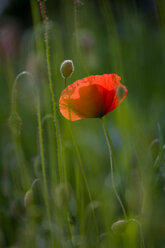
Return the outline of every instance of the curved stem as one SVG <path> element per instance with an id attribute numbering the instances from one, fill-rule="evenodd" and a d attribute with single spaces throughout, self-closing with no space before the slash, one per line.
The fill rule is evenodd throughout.
<path id="1" fill-rule="evenodd" d="M 114 181 L 114 176 L 113 165 L 112 150 L 111 145 L 111 141 L 108 130 L 106 124 L 104 117 L 102 118 L 102 122 L 104 133 L 106 140 L 109 152 L 110 162 L 110 167 L 111 177 L 112 187 L 115 195 L 122 209 L 124 217 L 125 217 L 126 220 L 127 218 L 127 216 L 125 208 L 116 189 Z"/>
<path id="2" fill-rule="evenodd" d="M 134 222 L 138 225 L 140 234 L 141 242 L 141 247 L 144 248 L 145 248 L 144 236 L 143 235 L 141 223 L 137 220 L 135 219 L 129 219 L 128 222 Z"/>
<path id="3" fill-rule="evenodd" d="M 29 174 L 28 176 L 27 162 L 25 158 L 21 143 L 21 136 L 20 138 L 21 130 L 21 119 L 17 111 L 17 98 L 18 84 L 21 77 L 22 79 L 22 76 L 29 76 L 32 80 L 28 81 L 32 84 L 33 87 L 33 81 L 32 75 L 31 73 L 27 71 L 23 71 L 16 76 L 12 89 L 11 96 L 11 113 L 9 121 L 10 121 L 12 136 L 13 144 L 16 157 L 17 163 L 19 167 L 20 173 L 20 179 L 23 189 L 27 190 L 28 186 L 29 188 L 30 181 Z M 35 95 L 34 98 L 35 100 Z"/>

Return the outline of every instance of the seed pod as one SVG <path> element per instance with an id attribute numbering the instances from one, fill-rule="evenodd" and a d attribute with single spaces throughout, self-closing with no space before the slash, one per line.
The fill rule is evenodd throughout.
<path id="1" fill-rule="evenodd" d="M 73 61 L 71 60 L 67 60 L 63 61 L 62 65 L 61 63 L 60 71 L 63 78 L 67 78 L 71 76 L 74 70 L 74 68 Z"/>

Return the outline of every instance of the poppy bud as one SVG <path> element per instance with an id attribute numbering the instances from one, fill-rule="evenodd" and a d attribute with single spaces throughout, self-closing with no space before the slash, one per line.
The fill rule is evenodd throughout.
<path id="1" fill-rule="evenodd" d="M 111 227 L 111 230 L 116 234 L 120 234 L 125 231 L 126 227 L 127 227 L 128 221 L 126 220 L 119 220 L 115 222 L 114 222 Z"/>
<path id="2" fill-rule="evenodd" d="M 71 60 L 67 60 L 63 61 L 62 65 L 61 63 L 60 71 L 63 78 L 67 78 L 70 77 L 74 70 L 74 68 L 73 61 Z"/>

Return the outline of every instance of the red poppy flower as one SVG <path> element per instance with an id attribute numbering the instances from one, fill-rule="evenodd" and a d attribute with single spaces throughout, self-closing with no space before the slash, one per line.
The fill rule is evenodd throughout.
<path id="1" fill-rule="evenodd" d="M 100 75 L 90 76 L 75 82 L 64 89 L 61 95 L 59 102 L 60 111 L 63 116 L 69 120 L 73 121 L 85 118 L 100 118 L 110 112 L 118 106 L 123 100 L 127 94 L 127 90 L 125 86 L 120 83 L 121 78 L 115 74 L 106 74 Z"/>

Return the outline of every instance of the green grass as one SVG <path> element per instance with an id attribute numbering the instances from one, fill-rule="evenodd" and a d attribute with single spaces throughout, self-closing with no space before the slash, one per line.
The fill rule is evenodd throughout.
<path id="1" fill-rule="evenodd" d="M 0 157 L 1 161 L 0 172 L 0 247 L 58 247 L 74 247 L 91 248 L 96 247 L 129 248 L 163 248 L 165 244 L 164 208 L 165 204 L 165 158 L 164 153 L 165 147 L 164 137 L 165 129 L 164 104 L 165 79 L 164 75 L 165 7 L 163 0 L 154 1 L 155 7 L 155 12 L 148 6 L 153 12 L 142 11 L 136 5 L 116 3 L 112 4 L 105 0 L 95 1 L 84 0 L 82 4 L 64 0 L 58 4 L 58 12 L 53 1 L 47 0 L 47 6 L 41 11 L 37 2 L 31 0 L 31 7 L 33 22 L 33 26 L 24 33 L 20 46 L 20 52 L 13 58 L 6 56 L 0 64 Z M 75 68 L 73 75 L 67 79 L 67 85 L 86 76 L 108 73 L 115 73 L 121 76 L 122 82 L 128 88 L 128 94 L 125 100 L 114 110 L 104 117 L 104 121 L 99 119 L 85 119 L 74 122 L 68 122 L 60 113 L 58 105 L 59 98 L 65 84 L 60 72 L 60 65 L 66 59 L 73 60 Z M 45 21 L 46 15 L 50 16 L 49 20 Z"/>

